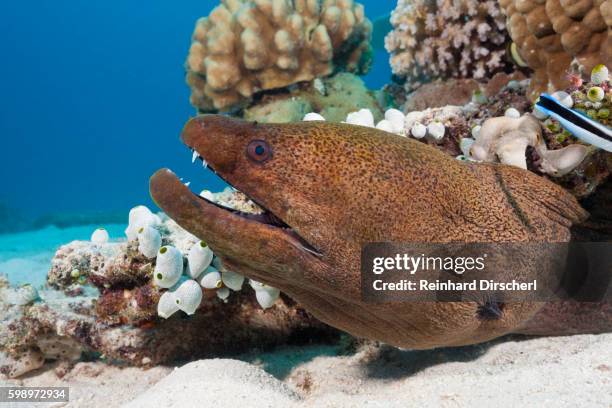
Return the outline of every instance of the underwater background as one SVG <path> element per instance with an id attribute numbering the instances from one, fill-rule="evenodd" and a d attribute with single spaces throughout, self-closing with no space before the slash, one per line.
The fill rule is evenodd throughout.
<path id="1" fill-rule="evenodd" d="M 190 152 L 179 142 L 178 135 L 183 125 L 195 110 L 189 103 L 189 89 L 185 82 L 184 64 L 195 22 L 200 16 L 207 15 L 218 2 L 210 0 L 192 0 L 173 3 L 164 1 L 108 2 L 63 1 L 3 2 L 0 6 L 0 34 L 2 41 L 0 132 L 3 136 L 3 187 L 0 193 L 0 232 L 22 229 L 34 221 L 36 227 L 54 223 L 63 225 L 84 223 L 88 219 L 107 221 L 115 215 L 125 216 L 127 210 L 137 204 L 152 204 L 148 195 L 148 178 L 157 169 L 164 166 L 174 169 L 186 178 L 201 176 L 190 164 Z M 387 51 L 380 46 L 375 57 L 375 66 L 364 80 L 370 88 L 379 88 L 390 79 Z M 389 13 L 396 4 L 391 0 L 376 1 L 364 1 L 366 12 L 372 19 Z M 218 180 L 205 180 L 202 184 L 213 190 L 222 187 Z"/>

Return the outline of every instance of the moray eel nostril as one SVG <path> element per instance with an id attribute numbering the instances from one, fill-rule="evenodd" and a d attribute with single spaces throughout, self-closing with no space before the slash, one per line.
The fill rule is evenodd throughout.
<path id="1" fill-rule="evenodd" d="M 570 240 L 569 227 L 588 216 L 573 197 L 555 184 L 530 172 L 509 166 L 460 162 L 422 143 L 367 127 L 319 122 L 307 122 L 292 124 L 254 124 L 222 116 L 209 115 L 194 119 L 185 128 L 183 139 L 189 148 L 196 150 L 223 179 L 261 206 L 268 215 L 261 217 L 247 217 L 217 206 L 195 195 L 171 173 L 162 169 L 151 178 L 151 194 L 158 205 L 183 227 L 208 243 L 215 253 L 234 271 L 281 289 L 323 321 L 357 336 L 380 340 L 396 346 L 420 349 L 478 343 L 515 331 L 533 318 L 544 305 L 536 302 L 507 303 L 449 302 L 412 303 L 365 303 L 360 296 L 360 257 L 362 245 L 371 242 L 565 242 Z M 261 162 L 254 161 L 245 153 L 252 141 L 263 141 L 273 149 L 272 157 Z M 513 271 L 496 271 L 503 279 Z"/>

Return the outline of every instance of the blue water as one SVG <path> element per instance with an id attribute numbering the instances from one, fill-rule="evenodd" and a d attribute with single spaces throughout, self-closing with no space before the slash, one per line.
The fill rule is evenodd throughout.
<path id="1" fill-rule="evenodd" d="M 136 1 L 77 1 L 57 0 L 1 2 L 0 7 L 0 56 L 0 134 L 2 138 L 2 188 L 0 192 L 0 223 L 14 221 L 20 216 L 29 219 L 52 213 L 122 212 L 141 202 L 152 206 L 148 193 L 148 178 L 158 168 L 166 165 L 185 178 L 213 189 L 222 189 L 221 181 L 214 179 L 204 179 L 199 167 L 191 165 L 190 154 L 178 140 L 181 127 L 194 111 L 188 102 L 189 90 L 184 81 L 184 64 L 196 18 L 207 14 L 218 2 L 205 0 L 173 2 L 158 0 Z M 379 87 L 390 79 L 386 53 L 379 50 L 372 73 L 365 78 L 370 87 Z M 364 1 L 367 15 L 372 19 L 389 12 L 395 4 L 393 0 L 375 1 Z"/>
<path id="2" fill-rule="evenodd" d="M 41 229 L 10 234 L 0 234 L 0 274 L 6 275 L 11 283 L 18 285 L 29 283 L 36 287 L 42 286 L 45 282 L 51 259 L 60 246 L 72 240 L 89 240 L 93 232 L 99 225 L 83 225 L 65 228 L 58 228 L 54 226 L 49 226 Z M 104 224 L 112 241 L 125 239 L 124 231 L 126 226 L 121 224 Z"/>

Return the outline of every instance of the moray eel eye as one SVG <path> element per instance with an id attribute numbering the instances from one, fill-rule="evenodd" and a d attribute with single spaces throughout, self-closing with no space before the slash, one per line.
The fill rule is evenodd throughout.
<path id="1" fill-rule="evenodd" d="M 252 160 L 258 163 L 262 163 L 268 160 L 272 157 L 272 150 L 268 143 L 262 140 L 253 140 L 247 147 L 247 157 Z"/>

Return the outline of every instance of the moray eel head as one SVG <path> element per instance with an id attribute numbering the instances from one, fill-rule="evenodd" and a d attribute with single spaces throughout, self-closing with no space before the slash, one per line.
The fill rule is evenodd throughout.
<path id="1" fill-rule="evenodd" d="M 221 207 L 191 192 L 171 171 L 162 168 L 150 180 L 151 194 L 157 204 L 182 227 L 207 242 L 228 268 L 246 276 L 279 288 L 323 321 L 358 336 L 381 340 L 397 346 L 419 348 L 469 344 L 487 340 L 509 332 L 536 313 L 541 304 L 492 305 L 493 317 L 482 313 L 482 305 L 468 302 L 395 303 L 373 304 L 361 300 L 360 257 L 362 245 L 371 242 L 500 242 L 538 240 L 568 241 L 570 224 L 584 217 L 584 213 L 574 199 L 561 188 L 529 172 L 505 166 L 465 164 L 419 142 L 371 128 L 322 122 L 307 122 L 292 124 L 259 124 L 216 115 L 203 115 L 189 120 L 182 133 L 182 141 L 201 156 L 213 171 L 264 209 L 263 214 L 249 215 Z"/>
<path id="2" fill-rule="evenodd" d="M 185 126 L 181 136 L 182 141 L 208 163 L 208 168 L 228 183 L 245 194 L 262 208 L 262 214 L 250 214 L 223 207 L 193 193 L 168 169 L 160 170 L 152 176 L 150 184 L 152 197 L 165 212 L 187 230 L 206 241 L 228 265 L 249 265 L 250 277 L 278 287 L 278 281 L 299 280 L 303 270 L 319 269 L 324 267 L 323 254 L 319 247 L 325 247 L 325 242 L 316 231 L 316 191 L 308 191 L 308 183 L 315 183 L 316 174 L 310 177 L 293 177 L 291 173 L 281 171 L 290 163 L 294 168 L 301 158 L 293 145 L 272 128 L 252 122 L 244 122 L 217 115 L 203 115 L 192 119 Z M 291 189 L 279 189 L 280 185 L 292 185 Z"/>

